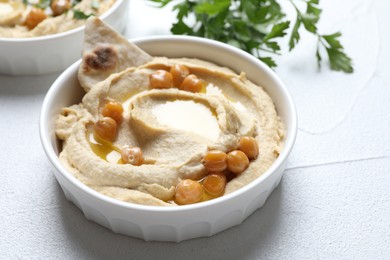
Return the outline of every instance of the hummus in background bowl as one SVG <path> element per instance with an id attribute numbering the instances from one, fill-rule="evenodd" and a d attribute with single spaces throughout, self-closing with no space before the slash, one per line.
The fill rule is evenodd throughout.
<path id="1" fill-rule="evenodd" d="M 40 122 L 40 132 L 43 147 L 53 166 L 54 172 L 67 198 L 76 204 L 88 218 L 116 232 L 147 240 L 170 241 L 180 241 L 192 238 L 212 235 L 240 223 L 262 205 L 281 179 L 287 158 L 293 146 L 297 129 L 295 108 L 284 86 L 272 71 L 256 58 L 231 46 L 211 40 L 194 37 L 172 36 L 154 37 L 132 40 L 136 46 L 128 42 L 96 19 L 89 19 L 87 24 L 83 60 L 74 64 L 59 77 L 50 89 L 43 104 Z M 153 85 L 153 76 L 159 71 L 169 71 L 178 64 L 187 67 L 190 74 L 201 80 L 202 86 L 195 90 L 176 83 L 167 86 Z M 233 151 L 242 151 L 248 162 L 238 173 L 227 158 L 219 162 L 209 167 L 206 154 L 211 151 L 217 151 L 229 155 Z M 100 120 L 107 117 L 105 110 L 108 103 L 120 104 L 122 108 L 119 119 L 115 115 L 111 118 L 115 123 L 115 135 L 102 136 L 96 129 Z M 204 179 L 216 173 L 225 176 L 226 184 L 221 194 L 209 194 Z M 129 147 L 138 147 L 144 156 L 139 164 L 127 160 L 121 153 Z M 257 143 L 258 153 L 253 157 L 240 147 L 240 139 L 248 136 Z M 202 190 L 202 197 L 180 191 L 181 183 L 187 180 L 197 183 Z M 97 35 L 98 31 L 105 31 L 105 37 Z M 182 200 L 183 196 L 191 199 L 195 196 L 195 200 Z"/>
<path id="2" fill-rule="evenodd" d="M 0 0 L 0 38 L 19 38 L 36 37 L 58 33 L 70 30 L 84 25 L 87 17 L 92 15 L 99 16 L 108 10 L 115 2 L 115 0 L 84 0 L 80 1 L 76 0 L 42 0 L 38 1 L 28 0 Z"/>
<path id="3" fill-rule="evenodd" d="M 120 32 L 124 31 L 127 20 L 128 10 L 128 0 L 85 0 L 81 1 L 67 0 L 53 0 L 29 1 L 24 5 L 22 0 L 0 0 L 0 74 L 21 75 L 39 75 L 63 70 L 80 58 L 82 47 L 84 25 L 87 17 L 91 15 L 97 15 L 104 21 Z M 50 6 L 57 2 L 58 8 L 52 9 Z M 59 8 L 58 14 L 52 13 Z"/>

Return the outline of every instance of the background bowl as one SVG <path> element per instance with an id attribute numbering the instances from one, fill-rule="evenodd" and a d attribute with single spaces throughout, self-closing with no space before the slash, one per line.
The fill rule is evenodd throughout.
<path id="1" fill-rule="evenodd" d="M 210 201 L 178 207 L 169 207 L 147 206 L 128 203 L 113 199 L 98 193 L 77 180 L 74 176 L 63 167 L 58 158 L 60 146 L 55 135 L 55 121 L 62 107 L 80 102 L 84 93 L 77 80 L 77 71 L 81 61 L 76 62 L 60 75 L 51 87 L 46 96 L 42 108 L 40 120 L 40 134 L 42 145 L 53 167 L 54 173 L 64 192 L 66 197 L 82 210 L 86 218 L 102 225 L 115 232 L 147 240 L 162 241 L 180 241 L 197 237 L 210 236 L 231 227 L 239 224 L 257 209 L 261 207 L 274 189 L 280 182 L 286 164 L 286 160 L 293 146 L 297 130 L 297 118 L 295 108 L 291 98 L 283 84 L 271 69 L 252 56 L 238 49 L 222 43 L 206 39 L 187 36 L 161 36 L 133 40 L 137 45 L 150 54 L 156 56 L 179 57 L 194 57 L 210 61 L 223 66 L 229 67 L 237 72 L 245 71 L 249 79 L 263 87 L 274 101 L 278 112 L 286 128 L 285 146 L 275 163 L 262 175 L 257 179 L 244 187 L 232 193 Z"/>
<path id="2" fill-rule="evenodd" d="M 51 35 L 28 38 L 4 38 L 0 37 L 0 74 L 21 75 L 40 75 L 63 70 L 79 59 L 80 59 L 83 45 L 84 33 L 84 25 L 71 30 Z M 117 0 L 112 7 L 99 17 L 104 21 L 111 26 L 118 32 L 123 32 L 127 21 L 128 9 L 129 0 Z"/>

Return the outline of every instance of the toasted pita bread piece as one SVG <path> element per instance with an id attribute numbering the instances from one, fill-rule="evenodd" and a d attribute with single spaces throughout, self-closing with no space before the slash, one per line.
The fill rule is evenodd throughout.
<path id="1" fill-rule="evenodd" d="M 152 57 L 135 45 L 130 42 L 109 26 L 96 17 L 91 17 L 86 21 L 85 28 L 85 36 L 82 57 L 82 62 L 78 72 L 78 78 L 81 85 L 86 92 L 87 92 L 97 83 L 105 79 L 110 75 L 122 71 L 127 68 L 142 65 L 152 60 Z"/>

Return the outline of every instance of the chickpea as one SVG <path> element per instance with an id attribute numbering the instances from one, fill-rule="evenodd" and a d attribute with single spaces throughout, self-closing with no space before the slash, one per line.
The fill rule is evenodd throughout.
<path id="1" fill-rule="evenodd" d="M 170 72 L 172 74 L 173 80 L 173 85 L 179 88 L 183 81 L 190 73 L 189 69 L 185 66 L 180 64 L 176 64 L 171 67 Z"/>
<path id="2" fill-rule="evenodd" d="M 150 87 L 153 88 L 171 88 L 173 83 L 173 79 L 172 74 L 164 70 L 158 70 L 156 71 L 150 75 L 149 80 L 150 78 Z"/>
<path id="3" fill-rule="evenodd" d="M 228 170 L 232 172 L 232 173 L 239 174 L 243 172 L 248 166 L 249 164 L 249 160 L 245 153 L 241 151 L 237 150 L 236 150 L 229 152 L 227 155 L 227 166 Z"/>
<path id="4" fill-rule="evenodd" d="M 138 147 L 124 147 L 121 152 L 121 156 L 123 163 L 127 164 L 131 164 L 137 166 L 139 166 L 143 164 L 144 160 L 143 154 L 141 149 Z"/>
<path id="5" fill-rule="evenodd" d="M 36 8 L 32 8 L 30 12 L 28 14 L 25 21 L 24 20 L 24 25 L 30 30 L 34 29 L 38 24 L 47 18 L 47 16 L 42 9 Z"/>
<path id="6" fill-rule="evenodd" d="M 175 201 L 176 203 L 181 205 L 192 204 L 198 202 L 202 199 L 203 193 L 203 188 L 201 184 L 199 182 L 188 179 L 183 179 L 185 180 L 180 181 L 178 185 L 176 186 Z"/>
<path id="7" fill-rule="evenodd" d="M 245 153 L 249 159 L 256 159 L 259 153 L 259 150 L 258 145 L 256 141 L 253 137 L 245 136 L 240 138 L 239 143 L 238 149 Z"/>
<path id="8" fill-rule="evenodd" d="M 115 140 L 117 133 L 117 124 L 115 120 L 109 117 L 105 117 L 100 119 L 94 124 L 94 134 L 96 134 L 96 135 L 104 140 L 109 141 L 111 142 Z"/>
<path id="9" fill-rule="evenodd" d="M 193 74 L 191 74 L 185 78 L 179 88 L 182 90 L 188 91 L 196 93 L 201 91 L 203 87 L 203 81 Z"/>
<path id="10" fill-rule="evenodd" d="M 223 152 L 218 150 L 212 150 L 207 152 L 202 161 L 202 163 L 208 172 L 221 172 L 227 168 L 227 157 L 226 153 Z"/>
<path id="11" fill-rule="evenodd" d="M 203 181 L 203 187 L 206 192 L 212 195 L 216 196 L 220 195 L 224 191 L 226 184 L 227 180 L 225 175 L 221 173 L 214 173 L 205 177 Z"/>
<path id="12" fill-rule="evenodd" d="M 115 120 L 117 123 L 118 124 L 122 121 L 123 115 L 122 117 L 123 109 L 122 104 L 118 103 L 120 102 L 113 101 L 109 101 L 111 102 L 106 103 L 102 109 L 102 111 L 101 112 L 104 117 L 109 117 Z"/>
<path id="13" fill-rule="evenodd" d="M 51 7 L 54 16 L 57 16 L 62 14 L 71 8 L 71 4 L 70 0 L 52 0 L 51 4 L 50 5 L 50 9 Z"/>

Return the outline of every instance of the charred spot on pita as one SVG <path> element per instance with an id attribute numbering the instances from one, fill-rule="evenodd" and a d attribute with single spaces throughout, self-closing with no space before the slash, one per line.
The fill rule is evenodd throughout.
<path id="1" fill-rule="evenodd" d="M 113 47 L 109 46 L 97 46 L 92 52 L 92 53 L 86 55 L 85 58 L 86 66 L 87 68 L 91 68 L 95 70 L 107 70 L 111 69 L 115 67 L 117 62 L 117 53 L 115 49 Z"/>

